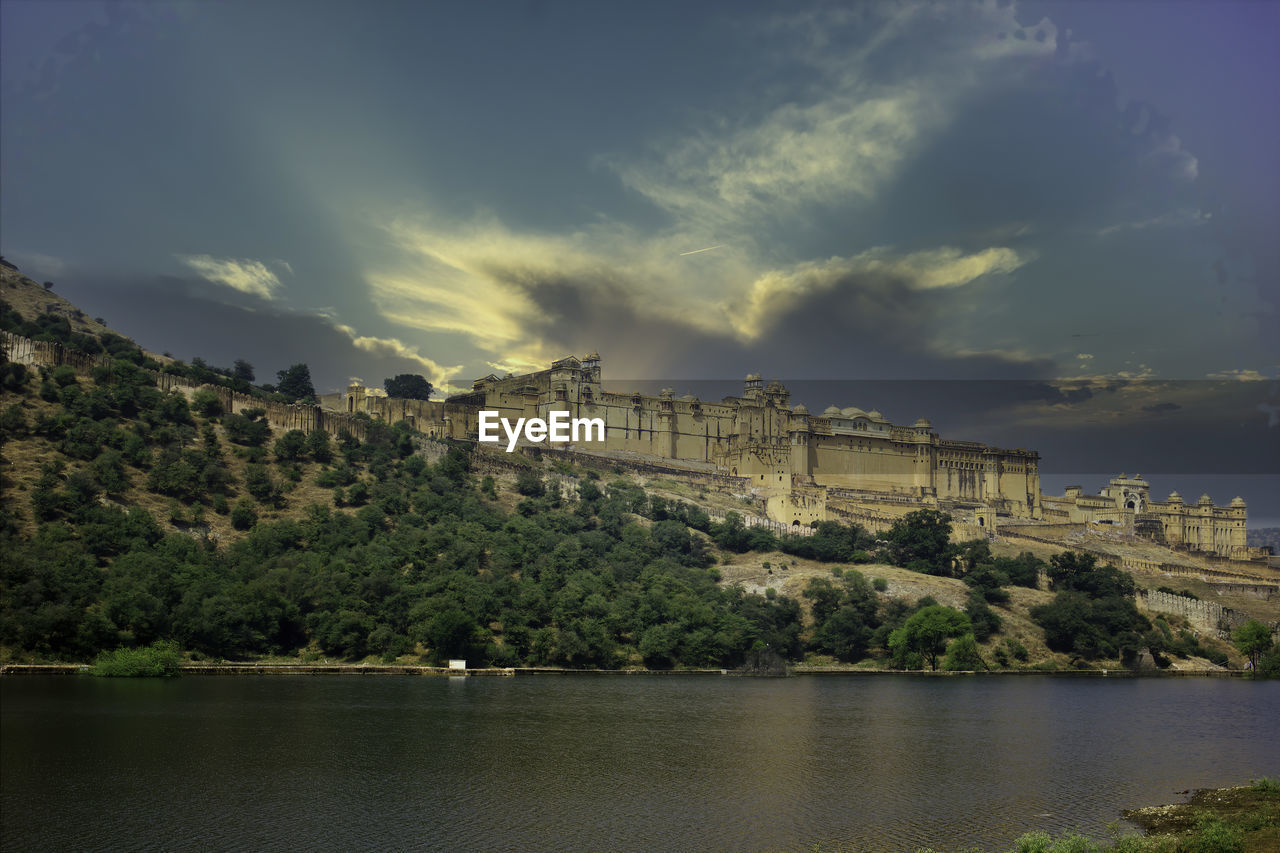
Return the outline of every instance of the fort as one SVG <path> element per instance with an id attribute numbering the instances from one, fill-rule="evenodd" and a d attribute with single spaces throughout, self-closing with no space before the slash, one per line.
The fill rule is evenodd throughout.
<path id="1" fill-rule="evenodd" d="M 1089 528 L 1127 532 L 1175 549 L 1239 561 L 1266 559 L 1265 549 L 1246 547 L 1247 506 L 1239 496 L 1221 508 L 1206 495 L 1190 506 L 1175 491 L 1164 502 L 1151 499 L 1149 484 L 1138 475 L 1116 477 L 1096 496 L 1071 486 L 1062 497 L 1041 495 L 1038 452 L 940 437 L 923 417 L 909 425 L 893 424 L 876 410 L 830 406 L 817 416 L 801 403 L 793 404 L 783 384 L 748 374 L 741 394 L 709 402 L 663 389 L 658 395 L 605 390 L 599 354 L 559 359 L 544 370 L 501 378 L 491 374 L 475 380 L 470 391 L 440 400 L 392 399 L 381 390 L 354 383 L 340 393 L 321 395 L 318 406 L 272 402 L 217 386 L 203 386 L 164 371 L 154 374 L 158 387 L 190 396 L 202 387 L 216 391 L 226 412 L 262 409 L 273 428 L 346 432 L 363 439 L 371 421 L 406 421 L 427 437 L 481 443 L 481 412 L 490 420 L 488 436 L 496 433 L 499 420 L 592 425 L 550 449 L 518 427 L 509 448 L 560 454 L 569 460 L 599 459 L 643 472 L 692 477 L 718 489 L 750 497 L 771 525 L 803 529 L 818 521 L 843 520 L 879 532 L 913 509 L 932 508 L 951 513 L 957 536 L 970 538 L 1000 534 L 1049 541 Z M 13 361 L 46 365 L 68 364 L 83 372 L 110 360 L 3 332 L 0 341 Z"/>
<path id="2" fill-rule="evenodd" d="M 746 376 L 742 394 L 710 402 L 664 390 L 656 396 L 605 390 L 600 356 L 594 352 L 583 358 L 566 357 L 537 372 L 500 378 L 491 374 L 474 381 L 471 391 L 437 402 L 395 400 L 359 384 L 321 399 L 326 408 L 393 421 L 408 417 L 424 433 L 476 442 L 480 411 L 495 411 L 508 418 L 588 418 L 604 421 L 604 440 L 562 444 L 561 451 L 607 457 L 629 465 L 659 466 L 736 481 L 738 489 L 758 499 L 771 521 L 796 528 L 832 518 L 858 522 L 874 530 L 886 528 L 896 516 L 924 507 L 948 511 L 967 534 L 992 536 L 998 523 L 1031 524 L 1055 532 L 1105 524 L 1178 549 L 1240 561 L 1265 556 L 1245 545 L 1247 505 L 1237 496 L 1228 507 L 1214 506 L 1208 495 L 1188 506 L 1175 491 L 1165 502 L 1151 500 L 1149 484 L 1138 475 L 1116 477 L 1097 495 L 1086 495 L 1078 486 L 1057 497 L 1041 495 L 1038 452 L 999 448 L 977 442 L 941 438 L 923 417 L 909 426 L 892 423 L 875 410 L 831 406 L 816 416 L 802 402 L 793 405 L 786 387 L 753 374 Z"/>
<path id="3" fill-rule="evenodd" d="M 1001 449 L 974 442 L 942 439 L 923 418 L 909 426 L 893 424 L 877 411 L 832 407 L 815 416 L 802 404 L 792 405 L 788 390 L 778 382 L 765 382 L 757 373 L 746 377 L 742 394 L 708 402 L 664 389 L 657 396 L 605 390 L 599 354 L 593 353 L 584 358 L 566 357 L 537 372 L 500 378 L 491 374 L 474 381 L 471 391 L 440 401 L 400 401 L 373 393 L 357 384 L 343 394 L 323 396 L 322 407 L 393 420 L 408 418 L 423 433 L 477 442 L 481 410 L 512 420 L 565 418 L 604 421 L 604 440 L 563 444 L 562 449 L 637 462 L 657 462 L 694 473 L 713 473 L 738 479 L 741 490 L 760 498 L 770 519 L 797 527 L 875 507 L 898 514 L 925 506 L 956 512 L 980 528 L 994 524 L 995 516 L 1040 519 L 1039 457 L 1034 451 Z"/>
<path id="4" fill-rule="evenodd" d="M 1063 523 L 1100 524 L 1129 528 L 1158 543 L 1243 560 L 1255 557 L 1246 544 L 1247 505 L 1241 497 L 1235 497 L 1227 507 L 1216 507 L 1208 494 L 1201 495 L 1195 505 L 1187 505 L 1176 490 L 1163 502 L 1150 498 L 1150 485 L 1138 473 L 1130 477 L 1123 473 L 1108 483 L 1098 495 L 1086 495 L 1079 486 L 1068 487 L 1064 496 L 1043 499 L 1044 519 Z"/>
<path id="5" fill-rule="evenodd" d="M 876 410 L 830 406 L 818 416 L 792 398 L 786 387 L 750 373 L 739 395 L 708 402 L 663 389 L 658 395 L 605 390 L 598 352 L 578 359 L 570 355 L 535 373 L 477 378 L 469 391 L 438 402 L 397 400 L 359 384 L 320 399 L 325 409 L 365 413 L 387 421 L 407 419 L 425 434 L 477 442 L 481 410 L 510 419 L 588 419 L 604 422 L 603 441 L 563 442 L 557 452 L 604 457 L 625 464 L 716 478 L 758 501 L 771 522 L 796 528 L 827 520 L 855 521 L 873 530 L 885 530 L 895 517 L 926 507 L 949 512 L 964 535 L 995 535 L 997 525 L 1032 525 L 1052 534 L 1103 524 L 1184 551 L 1241 561 L 1267 557 L 1262 549 L 1245 545 L 1246 506 L 1239 496 L 1226 507 L 1215 506 L 1208 495 L 1187 506 L 1176 491 L 1165 501 L 1153 501 L 1147 480 L 1122 474 L 1094 497 L 1073 486 L 1060 497 L 1043 496 L 1039 482 L 1039 452 L 940 437 L 923 417 L 911 425 L 893 424 Z"/>

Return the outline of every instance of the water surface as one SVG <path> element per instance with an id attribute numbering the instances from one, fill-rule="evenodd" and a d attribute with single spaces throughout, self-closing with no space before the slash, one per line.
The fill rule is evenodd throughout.
<path id="1" fill-rule="evenodd" d="M 0 679 L 2 841 L 5 850 L 155 850 L 191 847 L 232 850 L 801 850 L 815 845 L 887 851 L 976 845 L 1003 850 L 1023 830 L 1076 828 L 1099 835 L 1121 808 L 1175 801 L 1177 791 L 1280 775 L 1280 684 L 1211 679 L 1088 680 L 1044 678 L 797 677 L 787 678 L 584 676 L 491 678 L 190 676 L 172 682 L 19 676 Z"/>

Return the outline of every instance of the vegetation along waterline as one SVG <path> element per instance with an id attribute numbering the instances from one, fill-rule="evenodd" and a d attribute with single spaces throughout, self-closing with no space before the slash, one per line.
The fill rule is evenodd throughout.
<path id="1" fill-rule="evenodd" d="M 94 661 L 103 652 L 146 650 L 163 641 L 186 661 L 334 661 L 436 665 L 462 657 L 471 668 L 684 669 L 777 670 L 779 665 L 815 670 L 1000 671 L 1242 669 L 1275 675 L 1280 658 L 1269 626 L 1255 619 L 1237 628 L 1234 643 L 1178 615 L 1139 611 L 1135 578 L 1089 553 L 976 540 L 954 543 L 950 517 L 931 508 L 909 512 L 880 535 L 846 522 L 818 522 L 807 536 L 747 525 L 733 497 L 607 463 L 519 456 L 498 460 L 470 446 L 426 440 L 406 422 L 361 421 L 363 435 L 273 428 L 259 410 L 225 411 L 214 388 L 223 384 L 276 403 L 313 395 L 305 363 L 280 371 L 278 386 L 254 386 L 251 364 L 226 370 L 157 358 L 110 331 L 77 331 L 59 314 L 34 321 L 0 305 L 5 329 L 47 339 L 100 359 L 91 369 L 3 364 L 5 404 L 0 413 L 6 481 L 0 513 L 0 660 L 11 663 Z M 190 394 L 160 390 L 164 375 L 211 384 Z M 117 671 L 149 672 L 157 667 L 118 665 Z"/>
<path id="2" fill-rule="evenodd" d="M 1044 832 L 1026 833 L 1017 840 L 1011 853 L 1268 853 L 1280 849 L 1280 780 L 1263 778 L 1244 786 L 1196 791 L 1186 803 L 1124 810 L 1124 819 L 1138 826 L 1144 834 L 1123 833 L 1116 827 L 1110 840 L 1099 841 L 1072 832 L 1056 837 Z"/>
<path id="3" fill-rule="evenodd" d="M 1140 833 L 1122 830 L 1118 822 L 1111 825 L 1108 839 L 1099 839 L 1073 832 L 1055 835 L 1044 831 L 1027 832 L 1018 837 L 1007 853 L 1270 853 L 1280 848 L 1280 781 L 1264 777 L 1244 786 L 1198 790 L 1185 803 L 1123 810 L 1123 818 L 1141 829 Z M 841 845 L 814 844 L 808 853 L 842 853 Z M 914 853 L 944 853 L 932 847 L 917 847 Z M 983 848 L 964 848 L 963 853 L 983 853 Z"/>

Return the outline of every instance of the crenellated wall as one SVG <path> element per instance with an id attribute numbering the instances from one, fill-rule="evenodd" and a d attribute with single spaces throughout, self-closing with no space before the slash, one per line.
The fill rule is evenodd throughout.
<path id="1" fill-rule="evenodd" d="M 1136 594 L 1136 601 L 1139 608 L 1150 612 L 1174 614 L 1184 617 L 1195 627 L 1223 639 L 1229 639 L 1231 631 L 1247 621 L 1247 617 L 1242 614 L 1211 601 L 1201 600 L 1155 590 L 1139 589 Z"/>
<path id="2" fill-rule="evenodd" d="M 143 373 L 149 376 L 160 391 L 181 394 L 190 400 L 197 391 L 210 390 L 217 394 L 226 412 L 241 413 L 249 408 L 265 410 L 265 419 L 272 427 L 285 430 L 298 429 L 305 431 L 321 429 L 335 436 L 344 429 L 360 440 L 367 438 L 368 419 L 348 413 L 328 411 L 320 406 L 274 402 L 216 385 L 200 384 L 180 375 L 144 369 Z M 11 361 L 28 365 L 49 367 L 67 365 L 82 373 L 97 367 L 110 366 L 114 361 L 109 355 L 89 355 L 69 349 L 57 343 L 36 341 L 7 332 L 0 332 L 0 341 Z"/>
<path id="3" fill-rule="evenodd" d="M 113 360 L 108 355 L 91 355 L 69 349 L 56 342 L 36 341 L 5 331 L 0 331 L 0 341 L 10 361 L 31 366 L 53 366 L 68 365 L 80 372 L 87 372 L 97 366 L 109 365 Z"/>

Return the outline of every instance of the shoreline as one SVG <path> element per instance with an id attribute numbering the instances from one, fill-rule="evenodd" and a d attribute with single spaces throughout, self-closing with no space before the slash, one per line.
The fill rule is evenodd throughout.
<path id="1" fill-rule="evenodd" d="M 459 670 L 427 665 L 361 664 L 249 663 L 184 663 L 179 672 L 190 675 L 391 675 L 429 677 L 509 677 L 533 675 L 781 677 L 822 676 L 878 676 L 948 678 L 963 677 L 1042 676 L 1064 678 L 1226 678 L 1251 679 L 1251 673 L 1244 670 L 1201 670 L 1135 671 L 1123 669 L 952 671 L 922 671 L 827 668 L 792 668 L 783 676 L 774 676 L 727 669 L 691 669 L 669 670 L 632 669 L 575 669 L 548 667 L 485 668 Z M 91 668 L 90 664 L 0 664 L 0 677 L 24 675 L 89 675 Z"/>

